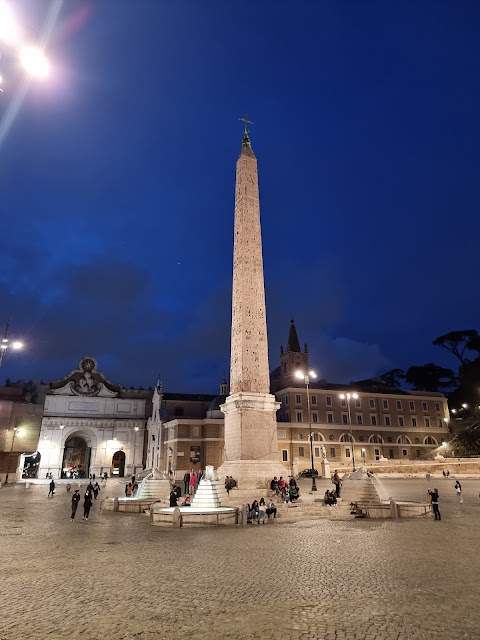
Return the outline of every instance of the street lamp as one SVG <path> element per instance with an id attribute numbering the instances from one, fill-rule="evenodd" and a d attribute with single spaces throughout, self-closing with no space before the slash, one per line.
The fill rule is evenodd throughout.
<path id="1" fill-rule="evenodd" d="M 313 438 L 311 426 L 311 413 L 310 406 L 309 387 L 309 383 L 310 377 L 316 378 L 316 373 L 313 371 L 309 371 L 307 374 L 299 370 L 295 374 L 298 379 L 303 379 L 304 383 L 306 386 L 307 397 L 308 417 L 309 430 L 310 448 L 311 458 L 312 480 L 312 493 L 317 491 L 315 475 L 314 474 L 314 465 L 313 442 Z"/>
<path id="2" fill-rule="evenodd" d="M 30 76 L 38 78 L 43 78 L 48 75 L 50 68 L 49 62 L 42 48 L 38 46 L 27 43 L 21 28 L 18 23 L 13 12 L 4 0 L 0 0 L 0 43 L 13 49 L 18 56 L 20 63 L 23 68 Z"/>
<path id="3" fill-rule="evenodd" d="M 363 460 L 363 466 L 366 467 L 366 449 L 362 447 L 361 450 L 361 452 Z"/>
<path id="4" fill-rule="evenodd" d="M 348 421 L 350 433 L 352 450 L 352 454 L 353 472 L 356 472 L 354 445 L 352 429 L 351 414 L 350 402 L 352 398 L 357 399 L 359 394 L 355 393 L 352 394 L 348 393 L 346 394 L 340 394 L 340 398 L 347 401 L 348 417 Z"/>
<path id="5" fill-rule="evenodd" d="M 7 322 L 5 326 L 4 334 L 2 339 L 0 343 L 0 367 L 1 367 L 4 357 L 8 349 L 21 350 L 24 346 L 22 342 L 16 341 L 10 342 L 8 338 L 9 323 Z"/>
<path id="6" fill-rule="evenodd" d="M 15 436 L 22 437 L 23 433 L 23 430 L 19 428 L 15 428 L 13 432 L 12 442 L 7 461 L 7 469 L 6 473 L 5 484 L 8 484 L 9 470 L 11 454 L 12 454 L 15 440 Z"/>

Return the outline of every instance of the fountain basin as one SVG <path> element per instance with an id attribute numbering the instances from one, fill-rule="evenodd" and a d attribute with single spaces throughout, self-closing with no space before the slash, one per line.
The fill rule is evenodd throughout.
<path id="1" fill-rule="evenodd" d="M 172 526 L 191 527 L 214 526 L 230 526 L 239 524 L 239 510 L 232 507 L 207 507 L 203 508 L 185 507 L 163 507 L 152 505 L 150 512 L 150 523 L 155 526 L 174 527 Z M 175 511 L 179 515 L 180 524 L 176 523 Z"/>

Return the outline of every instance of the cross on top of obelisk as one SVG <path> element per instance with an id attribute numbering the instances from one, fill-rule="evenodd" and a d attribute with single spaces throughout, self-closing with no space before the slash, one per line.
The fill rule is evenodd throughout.
<path id="1" fill-rule="evenodd" d="M 249 134 L 248 128 L 248 124 L 253 124 L 253 122 L 248 119 L 248 114 L 246 114 L 238 119 L 244 122 L 244 136 L 248 137 L 248 132 Z"/>

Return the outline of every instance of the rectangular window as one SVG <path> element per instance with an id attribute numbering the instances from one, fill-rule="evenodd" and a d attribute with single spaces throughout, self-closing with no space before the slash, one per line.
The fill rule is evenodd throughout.
<path id="1" fill-rule="evenodd" d="M 284 403 L 285 401 L 285 405 L 289 405 L 289 397 L 287 394 L 285 397 Z"/>
<path id="2" fill-rule="evenodd" d="M 405 426 L 404 417 L 400 416 L 398 418 L 398 425 L 399 427 L 403 427 Z"/>
<path id="3" fill-rule="evenodd" d="M 439 412 L 440 410 L 440 404 L 439 402 L 435 402 L 435 411 Z"/>
<path id="4" fill-rule="evenodd" d="M 402 454 L 405 458 L 406 457 L 408 456 L 408 452 L 407 449 L 402 449 Z"/>
<path id="5" fill-rule="evenodd" d="M 402 404 L 401 400 L 396 400 L 396 409 L 401 411 L 402 409 Z"/>
<path id="6" fill-rule="evenodd" d="M 290 415 L 289 411 L 286 411 L 285 414 L 285 421 L 288 422 L 290 421 Z"/>
<path id="7" fill-rule="evenodd" d="M 371 398 L 369 398 L 369 407 L 370 409 L 374 409 L 375 407 L 375 399 Z"/>
<path id="8" fill-rule="evenodd" d="M 374 456 L 377 461 L 380 459 L 380 449 L 376 448 L 374 450 Z"/>
<path id="9" fill-rule="evenodd" d="M 305 457 L 305 452 L 304 447 L 299 447 L 299 457 Z"/>
<path id="10" fill-rule="evenodd" d="M 412 417 L 412 427 L 417 427 L 417 419 L 414 417 Z"/>
<path id="11" fill-rule="evenodd" d="M 392 459 L 394 458 L 394 453 L 393 449 L 389 449 L 389 458 Z"/>
<path id="12" fill-rule="evenodd" d="M 438 418 L 437 423 L 438 421 L 438 427 L 441 428 L 443 427 L 443 424 L 442 419 Z"/>
<path id="13" fill-rule="evenodd" d="M 413 401 L 409 401 L 409 407 L 410 411 L 414 411 L 415 409 L 415 402 Z"/>
<path id="14" fill-rule="evenodd" d="M 311 404 L 313 405 L 317 405 L 317 397 L 316 395 L 312 395 L 311 398 Z"/>
<path id="15" fill-rule="evenodd" d="M 316 412 L 312 412 L 312 422 L 314 423 L 318 423 L 318 413 Z"/>
<path id="16" fill-rule="evenodd" d="M 384 420 L 385 426 L 391 426 L 391 420 L 390 416 L 384 416 Z"/>
<path id="17" fill-rule="evenodd" d="M 332 424 L 334 423 L 333 414 L 331 413 L 327 413 L 327 422 L 328 424 Z"/>
<path id="18" fill-rule="evenodd" d="M 297 411 L 296 414 L 296 421 L 299 422 L 303 422 L 302 412 L 301 411 Z"/>
<path id="19" fill-rule="evenodd" d="M 363 415 L 361 414 L 357 414 L 356 417 L 356 422 L 358 425 L 362 425 L 363 423 Z"/>
<path id="20" fill-rule="evenodd" d="M 348 425 L 348 414 L 342 414 L 342 424 L 344 425 Z"/>
<path id="21" fill-rule="evenodd" d="M 288 460 L 288 450 L 282 450 L 282 460 L 283 462 L 287 462 Z"/>
<path id="22" fill-rule="evenodd" d="M 422 411 L 428 411 L 428 407 L 427 402 L 422 402 Z"/>
<path id="23" fill-rule="evenodd" d="M 370 417 L 372 426 L 376 426 L 377 424 L 377 419 L 376 415 L 371 415 Z"/>
<path id="24" fill-rule="evenodd" d="M 355 407 L 357 408 L 361 408 L 361 398 L 359 397 L 355 399 Z"/>
<path id="25" fill-rule="evenodd" d="M 330 456 L 331 458 L 335 458 L 336 457 L 335 448 L 331 447 L 330 450 Z"/>
<path id="26" fill-rule="evenodd" d="M 424 418 L 425 427 L 429 428 L 430 426 L 430 419 L 426 417 L 427 418 Z"/>
<path id="27" fill-rule="evenodd" d="M 421 452 L 420 450 L 416 450 L 416 457 L 419 458 L 421 457 Z"/>
<path id="28" fill-rule="evenodd" d="M 389 406 L 389 401 L 387 399 L 383 399 L 383 408 L 384 410 L 388 410 Z"/>
<path id="29" fill-rule="evenodd" d="M 350 458 L 351 456 L 350 448 L 346 448 L 345 451 L 345 457 Z"/>
<path id="30" fill-rule="evenodd" d="M 332 406 L 332 398 L 331 396 L 327 396 L 325 397 L 326 403 L 327 406 Z"/>
<path id="31" fill-rule="evenodd" d="M 300 394 L 296 394 L 295 397 L 295 401 L 297 405 L 302 404 L 301 400 L 301 396 Z"/>
<path id="32" fill-rule="evenodd" d="M 318 458 L 320 457 L 320 451 L 319 447 L 315 447 L 314 450 L 314 456 Z"/>
<path id="33" fill-rule="evenodd" d="M 345 398 L 341 398 L 341 407 L 346 407 L 347 405 L 347 399 Z"/>

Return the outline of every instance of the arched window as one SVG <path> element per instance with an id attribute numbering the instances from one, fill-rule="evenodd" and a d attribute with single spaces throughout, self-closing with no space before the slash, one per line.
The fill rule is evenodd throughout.
<path id="1" fill-rule="evenodd" d="M 317 432 L 315 432 L 314 434 L 313 432 L 313 437 L 314 441 L 324 441 L 325 439 L 321 433 Z"/>
<path id="2" fill-rule="evenodd" d="M 381 444 L 383 443 L 383 440 L 381 436 L 377 434 L 372 434 L 369 439 L 369 441 L 370 443 Z"/>
<path id="3" fill-rule="evenodd" d="M 437 443 L 436 439 L 431 436 L 429 436 L 424 439 L 424 444 L 429 445 L 437 445 Z"/>
<path id="4" fill-rule="evenodd" d="M 397 440 L 397 443 L 400 444 L 411 444 L 411 443 L 410 439 L 406 436 L 404 435 L 400 435 Z"/>
<path id="5" fill-rule="evenodd" d="M 350 434 L 342 434 L 340 437 L 340 442 L 354 442 L 354 439 L 352 435 Z"/>

